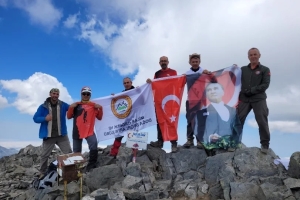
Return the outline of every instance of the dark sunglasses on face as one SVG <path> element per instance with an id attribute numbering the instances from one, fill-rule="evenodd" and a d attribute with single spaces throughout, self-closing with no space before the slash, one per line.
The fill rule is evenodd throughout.
<path id="1" fill-rule="evenodd" d="M 84 96 L 90 96 L 92 94 L 88 93 L 85 93 L 85 92 L 81 94 Z"/>
<path id="2" fill-rule="evenodd" d="M 131 82 L 125 82 L 122 84 L 129 84 Z"/>

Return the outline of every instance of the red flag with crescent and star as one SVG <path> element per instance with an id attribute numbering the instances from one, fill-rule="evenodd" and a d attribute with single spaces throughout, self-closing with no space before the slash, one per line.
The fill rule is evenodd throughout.
<path id="1" fill-rule="evenodd" d="M 177 128 L 179 119 L 180 107 L 184 88 L 186 81 L 186 77 L 182 75 L 178 76 L 173 76 L 164 78 L 156 79 L 152 81 L 152 87 L 154 99 L 157 118 L 158 123 L 160 127 L 164 141 L 169 141 L 178 140 Z"/>

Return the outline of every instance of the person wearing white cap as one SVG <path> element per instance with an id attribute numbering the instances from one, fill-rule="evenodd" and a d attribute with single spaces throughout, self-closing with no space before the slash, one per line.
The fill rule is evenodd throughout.
<path id="1" fill-rule="evenodd" d="M 73 118 L 73 151 L 74 153 L 82 151 L 82 139 L 86 139 L 89 149 L 89 160 L 88 164 L 86 168 L 86 172 L 88 172 L 92 169 L 96 167 L 98 155 L 98 149 L 97 151 L 98 142 L 94 130 L 95 119 L 101 120 L 103 115 L 103 109 L 100 105 L 90 101 L 92 91 L 90 87 L 85 86 L 81 90 L 81 101 L 71 104 L 67 113 L 67 118 L 69 119 Z"/>

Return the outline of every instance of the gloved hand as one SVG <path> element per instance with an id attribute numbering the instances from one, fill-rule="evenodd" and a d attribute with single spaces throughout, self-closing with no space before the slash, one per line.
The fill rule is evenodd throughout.
<path id="1" fill-rule="evenodd" d="M 244 92 L 244 94 L 248 97 L 252 96 L 253 94 L 252 95 L 251 90 L 247 89 L 245 89 Z"/>

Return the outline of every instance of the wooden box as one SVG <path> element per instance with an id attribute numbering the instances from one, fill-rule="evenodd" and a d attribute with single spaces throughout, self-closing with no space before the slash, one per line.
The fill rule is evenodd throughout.
<path id="1" fill-rule="evenodd" d="M 77 180 L 79 179 L 78 174 L 80 172 L 82 172 L 82 169 L 86 161 L 82 154 L 80 153 L 71 153 L 69 154 L 59 155 L 57 159 L 58 162 L 57 167 L 58 165 L 57 171 L 58 169 L 58 174 L 61 176 L 64 181 L 68 181 L 68 182 L 72 181 Z"/>

